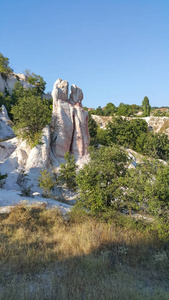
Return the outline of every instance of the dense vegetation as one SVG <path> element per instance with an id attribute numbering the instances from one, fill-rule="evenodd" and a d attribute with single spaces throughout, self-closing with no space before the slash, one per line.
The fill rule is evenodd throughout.
<path id="1" fill-rule="evenodd" d="M 146 95 L 142 101 L 142 105 L 138 105 L 134 104 L 131 105 L 122 103 L 122 102 L 116 107 L 113 103 L 109 102 L 105 107 L 101 108 L 101 106 L 100 106 L 95 109 L 89 110 L 90 113 L 94 115 L 105 116 L 113 116 L 138 117 L 145 117 L 150 116 L 151 113 L 154 116 L 169 116 L 169 107 L 160 107 L 162 108 L 155 107 L 151 107 L 149 100 L 147 96 Z M 86 106 L 85 108 L 87 110 L 88 110 Z"/>
<path id="2" fill-rule="evenodd" d="M 134 104 L 133 105 L 123 104 L 125 103 L 120 103 L 118 107 L 114 107 L 116 106 L 112 103 L 110 101 L 104 108 L 100 108 L 102 107 L 100 106 L 94 110 L 94 109 L 90 111 L 91 114 L 103 116 L 114 116 L 114 114 L 118 115 L 119 116 L 124 116 L 128 117 L 133 116 L 138 113 L 138 111 L 142 110 L 142 107 Z"/>
<path id="3" fill-rule="evenodd" d="M 125 118 L 118 117 L 114 117 L 111 122 L 108 123 L 105 130 L 98 127 L 97 128 L 97 124 L 91 126 L 89 122 L 89 132 L 92 134 L 91 145 L 95 145 L 97 148 L 98 144 L 107 146 L 113 143 L 128 148 L 132 149 L 137 152 L 141 154 L 156 158 L 167 160 L 169 159 L 169 140 L 166 134 L 155 133 L 149 130 L 148 126 L 145 120 L 139 118 L 135 119 L 128 120 Z M 93 123 L 95 122 L 93 119 Z"/>

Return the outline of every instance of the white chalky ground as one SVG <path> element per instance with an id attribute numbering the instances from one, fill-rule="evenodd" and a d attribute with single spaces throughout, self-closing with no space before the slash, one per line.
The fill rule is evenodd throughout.
<path id="1" fill-rule="evenodd" d="M 33 198 L 29 197 L 22 196 L 18 195 L 22 192 L 11 190 L 0 189 L 0 213 L 10 212 L 11 208 L 17 204 L 23 203 L 27 204 L 31 204 L 35 203 L 39 204 L 46 203 L 46 207 L 49 208 L 59 208 L 63 214 L 64 214 L 71 211 L 72 206 L 52 199 L 44 198 L 40 196 L 34 196 Z"/>

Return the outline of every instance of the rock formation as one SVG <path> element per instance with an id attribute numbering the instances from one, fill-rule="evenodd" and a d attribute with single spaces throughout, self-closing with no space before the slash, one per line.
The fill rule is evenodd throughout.
<path id="1" fill-rule="evenodd" d="M 87 150 L 89 143 L 88 120 L 88 114 L 82 107 L 81 103 L 83 98 L 83 94 L 81 89 L 75 85 L 72 85 L 69 100 L 68 97 L 68 82 L 59 79 L 54 83 L 53 92 L 52 90 L 53 101 L 52 126 L 52 133 L 51 140 L 52 150 L 54 157 L 63 157 L 65 152 L 70 151 L 75 157 L 77 159 L 87 154 Z"/>
<path id="2" fill-rule="evenodd" d="M 17 82 L 18 80 L 25 89 L 32 88 L 36 87 L 28 82 L 27 81 L 28 77 L 26 75 L 18 73 L 11 73 L 13 74 L 6 76 L 8 77 L 3 77 L 0 72 L 0 92 L 5 93 L 5 89 L 6 90 L 11 94 L 13 89 L 16 82 Z M 52 98 L 50 93 L 45 94 L 45 92 L 42 96 L 43 98 L 48 99 L 48 100 Z"/>
<path id="3" fill-rule="evenodd" d="M 27 89 L 29 88 L 33 88 L 34 86 L 26 81 L 22 79 L 26 79 L 25 78 L 23 74 L 13 74 L 15 73 L 12 74 L 7 76 L 7 78 L 2 77 L 1 73 L 0 76 L 0 92 L 4 93 L 6 88 L 7 90 L 10 94 L 11 94 L 14 87 L 15 83 L 19 80 L 23 87 Z"/>
<path id="4" fill-rule="evenodd" d="M 0 115 L 0 140 L 4 140 L 8 139 L 12 137 L 14 137 L 14 133 L 10 125 L 10 121 L 11 122 L 8 116 L 7 110 L 6 109 L 4 105 L 2 105 Z"/>
<path id="5" fill-rule="evenodd" d="M 82 90 L 75 85 L 71 86 L 70 98 L 68 100 L 68 82 L 59 79 L 55 82 L 52 94 L 53 98 L 53 110 L 51 124 L 43 129 L 42 142 L 32 149 L 29 146 L 26 141 L 22 141 L 16 138 L 12 138 L 14 134 L 11 127 L 7 124 L 10 122 L 6 109 L 2 105 L 2 111 L 0 115 L 0 125 L 4 126 L 2 132 L 0 126 L 0 138 L 5 139 L 10 138 L 9 140 L 0 142 L 0 173 L 5 174 L 7 172 L 8 176 L 6 179 L 5 188 L 20 190 L 21 176 L 23 169 L 29 177 L 28 185 L 31 185 L 33 191 L 38 191 L 38 178 L 40 170 L 44 168 L 57 167 L 59 166 L 60 162 L 64 162 L 64 155 L 68 150 L 74 155 L 76 160 L 83 157 L 87 154 L 87 150 L 89 143 L 88 120 L 88 113 L 83 109 L 81 104 L 83 97 Z"/>

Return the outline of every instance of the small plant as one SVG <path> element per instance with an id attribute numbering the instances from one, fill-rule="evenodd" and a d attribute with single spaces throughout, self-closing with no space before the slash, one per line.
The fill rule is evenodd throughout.
<path id="1" fill-rule="evenodd" d="M 5 183 L 5 180 L 8 175 L 6 174 L 2 175 L 0 172 L 0 188 L 2 188 Z"/>
<path id="2" fill-rule="evenodd" d="M 67 188 L 73 191 L 76 191 L 76 185 L 77 187 L 76 180 L 76 171 L 77 167 L 76 165 L 74 156 L 70 154 L 69 150 L 68 152 L 65 153 L 64 157 L 66 161 L 66 163 L 60 165 L 60 169 L 59 171 L 60 175 L 57 176 L 57 181 L 62 185 L 64 185 L 65 184 Z"/>
<path id="3" fill-rule="evenodd" d="M 34 197 L 32 195 L 31 186 L 23 188 L 22 187 L 21 194 L 19 195 L 29 197 Z"/>
<path id="4" fill-rule="evenodd" d="M 26 175 L 25 169 L 22 169 L 20 172 L 20 173 L 17 180 L 18 185 L 20 185 L 22 187 L 21 192 L 21 194 L 19 195 L 23 196 L 32 197 L 32 195 L 31 186 L 27 186 L 27 184 L 30 179 L 29 180 L 27 173 Z"/>
<path id="5" fill-rule="evenodd" d="M 51 172 L 46 169 L 44 169 L 40 171 L 40 175 L 38 179 L 39 187 L 43 189 L 44 191 L 44 196 L 45 198 L 50 197 L 51 190 L 53 190 L 56 184 L 56 182 L 53 175 L 52 176 Z"/>

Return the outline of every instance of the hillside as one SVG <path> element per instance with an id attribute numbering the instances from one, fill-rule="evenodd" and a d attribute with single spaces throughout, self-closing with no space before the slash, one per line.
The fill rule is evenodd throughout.
<path id="1" fill-rule="evenodd" d="M 151 129 L 156 133 L 164 133 L 169 136 L 169 117 L 157 117 L 151 116 L 149 117 L 141 118 L 142 119 L 144 119 L 147 123 L 150 129 L 151 131 Z M 112 121 L 112 117 L 110 116 L 104 116 L 92 115 L 92 117 L 101 128 L 105 129 L 109 121 L 111 122 Z M 133 118 L 126 118 L 130 120 Z M 139 118 L 140 119 L 140 116 Z"/>

